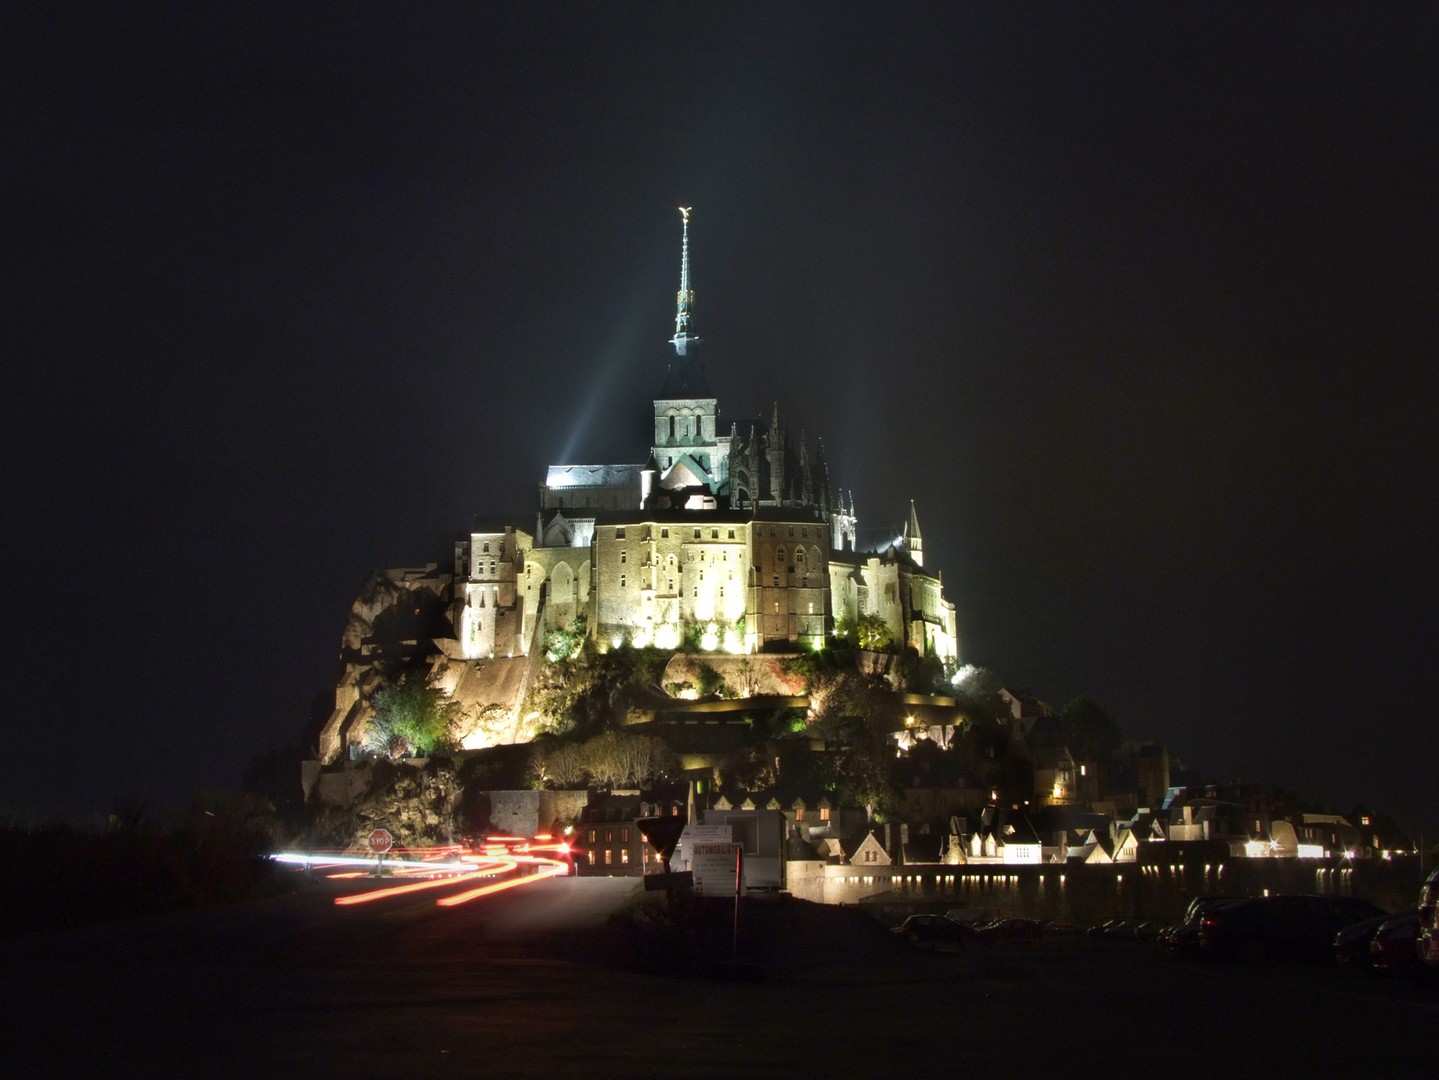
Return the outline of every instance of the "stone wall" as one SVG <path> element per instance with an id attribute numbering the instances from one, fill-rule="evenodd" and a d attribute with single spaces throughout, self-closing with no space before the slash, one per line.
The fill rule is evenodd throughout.
<path id="1" fill-rule="evenodd" d="M 995 917 L 1067 918 L 1087 926 L 1116 917 L 1179 918 L 1194 896 L 1296 893 L 1360 896 L 1392 911 L 1414 900 L 1420 876 L 1416 860 L 1367 860 L 1343 866 L 1309 860 L 1232 859 L 1222 863 L 1001 866 L 918 864 L 887 867 L 827 864 L 810 861 L 787 863 L 786 889 L 796 896 L 818 903 L 876 905 L 894 915 L 953 908 L 977 909 Z"/>
<path id="2" fill-rule="evenodd" d="M 577 820 L 588 801 L 588 792 L 581 790 L 497 790 L 483 793 L 490 799 L 490 823 L 499 831 L 507 835 L 528 837 L 549 829 L 556 820 L 566 824 Z"/>

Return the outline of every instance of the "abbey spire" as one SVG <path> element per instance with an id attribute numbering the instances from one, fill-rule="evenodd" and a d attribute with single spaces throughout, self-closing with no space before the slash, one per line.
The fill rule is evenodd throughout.
<path id="1" fill-rule="evenodd" d="M 666 400 L 686 399 L 690 400 L 709 399 L 710 395 L 700 346 L 702 340 L 693 333 L 693 317 L 694 293 L 691 284 L 688 229 L 691 207 L 681 207 L 682 225 L 682 242 L 680 287 L 677 296 L 674 336 L 669 340 L 674 349 L 659 397 Z"/>
<path id="2" fill-rule="evenodd" d="M 677 296 L 677 307 L 675 323 L 675 333 L 671 341 L 675 348 L 677 355 L 684 356 L 691 344 L 698 344 L 699 338 L 690 334 L 690 323 L 694 299 L 690 276 L 688 229 L 690 207 L 679 207 L 682 218 L 682 251 L 680 287 Z"/>

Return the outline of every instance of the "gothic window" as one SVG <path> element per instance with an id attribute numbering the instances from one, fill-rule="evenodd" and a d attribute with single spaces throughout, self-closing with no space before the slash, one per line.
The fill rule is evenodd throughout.
<path id="1" fill-rule="evenodd" d="M 795 559 L 797 563 L 803 564 L 805 560 L 805 553 L 802 547 L 796 547 L 795 552 Z"/>

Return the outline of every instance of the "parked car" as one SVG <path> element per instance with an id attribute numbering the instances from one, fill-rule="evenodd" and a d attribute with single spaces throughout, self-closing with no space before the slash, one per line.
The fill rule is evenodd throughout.
<path id="1" fill-rule="evenodd" d="M 964 945 L 973 943 L 979 939 L 978 932 L 966 925 L 936 914 L 918 914 L 910 916 L 893 932 L 915 946 Z"/>
<path id="2" fill-rule="evenodd" d="M 984 927 L 979 928 L 978 932 L 985 941 L 992 945 L 1005 945 L 1038 940 L 1041 935 L 1041 926 L 1036 920 L 1016 917 L 998 920 Z"/>
<path id="3" fill-rule="evenodd" d="M 1419 933 L 1419 916 L 1416 909 L 1398 915 L 1386 921 L 1379 927 L 1370 944 L 1371 966 L 1377 971 L 1412 971 L 1419 967 L 1419 958 L 1416 947 Z"/>
<path id="4" fill-rule="evenodd" d="M 1439 867 L 1429 874 L 1421 888 L 1418 906 L 1419 929 L 1416 944 L 1416 955 L 1423 965 L 1431 970 L 1439 970 Z"/>
<path id="5" fill-rule="evenodd" d="M 1360 921 L 1339 931 L 1334 937 L 1333 946 L 1336 962 L 1342 966 L 1355 967 L 1368 967 L 1371 961 L 1370 952 L 1370 945 L 1379 928 L 1390 919 L 1390 915 L 1384 914 Z"/>
<path id="6" fill-rule="evenodd" d="M 1159 943 L 1174 954 L 1181 956 L 1192 956 L 1199 952 L 1199 938 L 1202 917 L 1205 913 L 1240 901 L 1245 898 L 1229 896 L 1196 897 L 1188 906 L 1185 921 L 1174 926 L 1160 936 Z"/>
<path id="7" fill-rule="evenodd" d="M 1199 941 L 1201 953 L 1212 957 L 1238 959 L 1253 964 L 1279 959 L 1295 961 L 1326 958 L 1332 954 L 1334 936 L 1345 927 L 1383 913 L 1374 904 L 1350 897 L 1304 895 L 1280 895 L 1244 900 L 1210 910 L 1201 919 Z"/>

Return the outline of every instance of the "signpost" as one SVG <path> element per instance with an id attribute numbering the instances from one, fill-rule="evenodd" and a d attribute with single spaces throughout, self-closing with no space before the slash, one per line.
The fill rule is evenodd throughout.
<path id="1" fill-rule="evenodd" d="M 702 896 L 720 896 L 732 893 L 734 906 L 732 942 L 732 958 L 737 960 L 738 948 L 738 913 L 742 881 L 743 853 L 742 844 L 708 841 L 694 844 L 691 866 L 697 893 Z"/>
<path id="2" fill-rule="evenodd" d="M 394 840 L 393 835 L 386 829 L 377 827 L 367 836 L 367 844 L 370 850 L 376 854 L 377 860 L 374 875 L 378 877 L 381 871 L 385 854 L 393 848 Z"/>
<path id="3" fill-rule="evenodd" d="M 659 855 L 662 865 L 668 866 L 673 852 L 685 828 L 687 818 L 676 816 L 640 818 L 635 822 L 640 832 Z M 665 890 L 668 904 L 673 911 L 675 890 L 693 888 L 692 874 L 685 872 L 671 872 L 667 871 L 655 874 L 645 874 L 643 878 L 645 891 Z"/>

